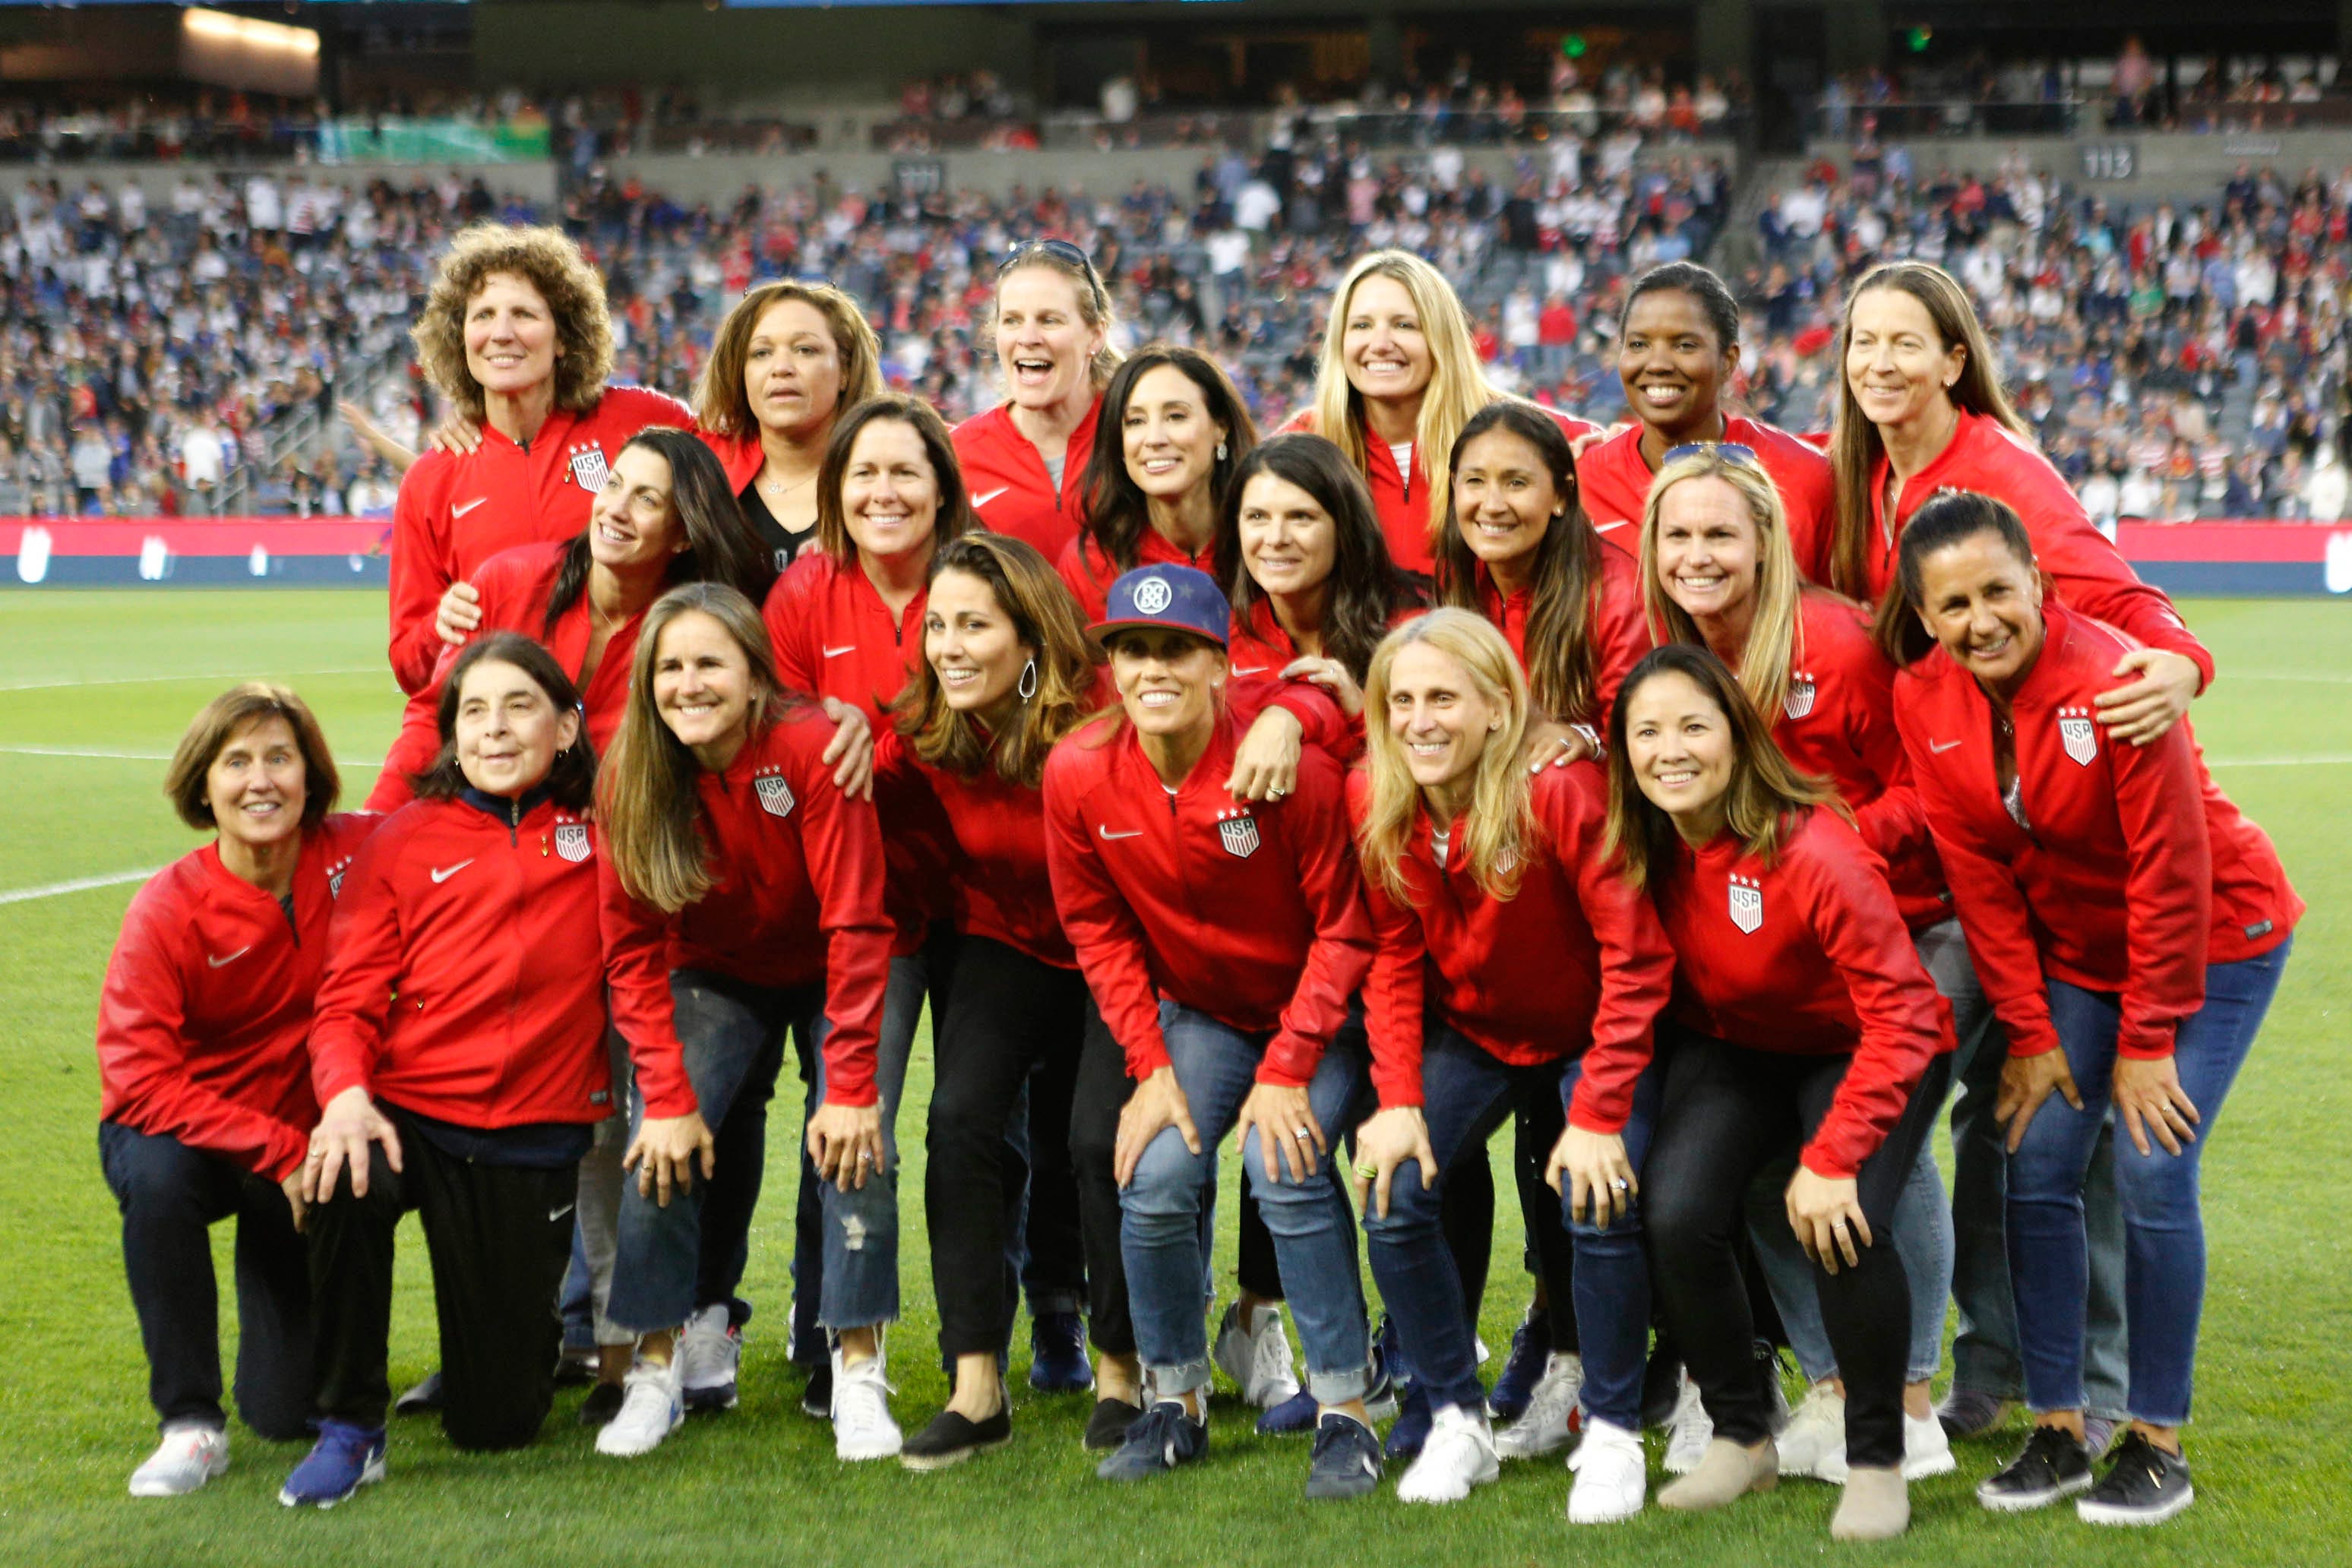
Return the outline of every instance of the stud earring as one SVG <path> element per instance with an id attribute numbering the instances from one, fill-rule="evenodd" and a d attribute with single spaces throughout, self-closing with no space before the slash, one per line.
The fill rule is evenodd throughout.
<path id="1" fill-rule="evenodd" d="M 1215 449 L 1215 459 L 1221 462 L 1225 460 L 1228 455 L 1228 447 L 1226 443 L 1221 439 Z"/>

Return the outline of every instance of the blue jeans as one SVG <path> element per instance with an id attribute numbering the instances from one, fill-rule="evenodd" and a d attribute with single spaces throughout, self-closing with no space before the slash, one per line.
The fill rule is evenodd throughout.
<path id="1" fill-rule="evenodd" d="M 2130 1377 L 2126 1414 L 2154 1426 L 2178 1426 L 2189 1418 L 2195 1349 L 2205 1282 L 2206 1255 L 2200 1207 L 2199 1169 L 2236 1075 L 2255 1038 L 2292 947 L 2292 939 L 2257 958 L 2207 966 L 2205 1005 L 2177 1026 L 2175 1059 L 2181 1086 L 2200 1114 L 2196 1140 L 2173 1155 L 2153 1140 L 2143 1156 L 2124 1138 L 2116 1143 L 2116 1184 L 2124 1226 Z M 2054 1094 L 2039 1107 L 2009 1165 L 2008 1237 L 2029 1404 L 2038 1412 L 2084 1407 L 2083 1370 L 2086 1281 L 2084 1180 L 2098 1130 L 2109 1114 L 2120 999 L 2054 980 L 2048 984 L 2052 1018 L 2084 1105 L 2078 1111 Z"/>
<path id="2" fill-rule="evenodd" d="M 1891 1238 L 1910 1289 L 1910 1335 L 1906 1383 L 1929 1381 L 1940 1363 L 1946 1302 L 1950 1291 L 1953 1245 L 1951 1217 L 1932 1153 L 1923 1148 L 1900 1192 L 1893 1213 Z M 1748 1230 L 1790 1346 L 1809 1384 L 1837 1374 L 1838 1369 L 1821 1313 L 1811 1268 L 1787 1220 L 1783 1193 L 1795 1166 L 1791 1162 L 1752 1184 L 1748 1195 Z"/>
<path id="3" fill-rule="evenodd" d="M 1952 1347 L 1952 1388 L 2007 1400 L 2022 1396 L 2024 1383 L 2006 1235 L 2008 1177 L 2006 1130 L 1993 1116 L 2008 1044 L 1976 974 L 1957 920 L 1920 931 L 1915 942 L 1933 981 L 1952 1005 L 1958 1043 L 1953 1067 L 1951 1215 L 1953 1226 L 1951 1290 L 1958 1322 Z M 2112 1419 L 2124 1412 L 2126 1368 L 2123 1226 L 2116 1196 L 2112 1125 L 2101 1123 L 2083 1190 L 2089 1265 L 2084 1382 L 2089 1413 Z"/>
<path id="4" fill-rule="evenodd" d="M 1139 1352 L 1160 1397 L 1207 1388 L 1212 1379 L 1202 1300 L 1208 1264 L 1201 1224 L 1214 1180 L 1218 1151 L 1252 1089 L 1268 1036 L 1245 1034 L 1199 1012 L 1162 1000 L 1160 1027 L 1202 1150 L 1195 1155 L 1174 1127 L 1164 1128 L 1146 1148 L 1121 1197 L 1123 1256 Z M 1352 1225 L 1337 1182 L 1338 1147 L 1369 1104 L 1368 1054 L 1362 1034 L 1350 1026 L 1327 1046 L 1307 1089 L 1310 1107 L 1332 1150 L 1302 1182 L 1282 1165 L 1279 1178 L 1267 1180 L 1255 1128 L 1241 1152 L 1245 1173 L 1275 1241 L 1286 1293 L 1307 1360 L 1309 1389 L 1322 1405 L 1360 1398 L 1369 1386 L 1370 1344 Z"/>

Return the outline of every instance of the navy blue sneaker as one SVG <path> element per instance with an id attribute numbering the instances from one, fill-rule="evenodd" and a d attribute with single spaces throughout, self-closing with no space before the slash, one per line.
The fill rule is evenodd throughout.
<path id="1" fill-rule="evenodd" d="M 1405 1460 L 1418 1457 L 1428 1439 L 1433 1422 L 1433 1413 L 1426 1394 L 1415 1384 L 1407 1387 L 1401 1402 L 1398 1415 L 1388 1435 L 1384 1447 L 1385 1457 L 1392 1460 Z"/>
<path id="2" fill-rule="evenodd" d="M 1032 1319 L 1033 1360 L 1028 1379 L 1033 1390 L 1058 1394 L 1086 1392 L 1093 1387 L 1093 1373 L 1087 1354 L 1084 1319 L 1076 1312 L 1056 1312 Z"/>
<path id="3" fill-rule="evenodd" d="M 1514 1331 L 1508 1355 L 1487 1402 L 1490 1415 L 1498 1421 L 1516 1421 L 1525 1413 L 1547 1366 L 1551 1348 L 1548 1310 L 1531 1305 L 1519 1327 Z"/>
<path id="4" fill-rule="evenodd" d="M 1380 1439 L 1367 1426 L 1348 1415 L 1334 1411 L 1322 1416 L 1318 1426 L 1306 1495 L 1310 1500 L 1344 1499 L 1363 1496 L 1377 1488 L 1382 1474 Z"/>
<path id="5" fill-rule="evenodd" d="M 1097 1465 L 1097 1478 L 1116 1481 L 1136 1481 L 1169 1471 L 1204 1457 L 1209 1443 L 1205 1421 L 1189 1416 L 1180 1402 L 1170 1400 L 1157 1403 L 1129 1426 L 1118 1448 Z"/>
<path id="6" fill-rule="evenodd" d="M 1267 1410 L 1257 1420 L 1255 1429 L 1260 1436 L 1297 1436 L 1315 1431 L 1320 1405 L 1313 1394 L 1303 1390 Z"/>
<path id="7" fill-rule="evenodd" d="M 366 1428 L 330 1418 L 322 1422 L 314 1447 L 289 1475 L 278 1498 L 284 1506 L 330 1508 L 352 1496 L 362 1486 L 381 1482 L 385 1477 L 386 1439 L 383 1427 Z"/>

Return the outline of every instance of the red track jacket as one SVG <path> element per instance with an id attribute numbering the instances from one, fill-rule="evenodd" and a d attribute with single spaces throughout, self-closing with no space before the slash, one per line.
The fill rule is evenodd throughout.
<path id="1" fill-rule="evenodd" d="M 1724 441 L 1749 447 L 1776 485 L 1788 518 L 1790 537 L 1801 574 L 1812 582 L 1827 582 L 1827 551 L 1835 508 L 1834 482 L 1827 458 L 1819 448 L 1775 426 L 1741 416 L 1726 416 Z M 1641 522 L 1654 474 L 1639 448 L 1643 429 L 1639 424 L 1586 449 L 1577 463 L 1579 492 L 1584 510 L 1604 539 L 1638 556 Z"/>
<path id="2" fill-rule="evenodd" d="M 1035 546 L 1049 563 L 1057 563 L 1076 534 L 1083 513 L 1082 477 L 1095 444 L 1101 403 L 1099 396 L 1069 437 L 1060 486 L 1055 488 L 1044 458 L 1013 425 L 1009 405 L 1003 405 L 963 421 L 950 433 L 963 479 L 976 513 L 991 531 L 1019 538 Z"/>

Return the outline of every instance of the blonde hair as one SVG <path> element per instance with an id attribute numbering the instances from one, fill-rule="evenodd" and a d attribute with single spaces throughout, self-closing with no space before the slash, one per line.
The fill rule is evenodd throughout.
<path id="1" fill-rule="evenodd" d="M 1638 549 L 1643 597 L 1652 628 L 1663 630 L 1663 640 L 1706 647 L 1706 641 L 1692 616 L 1666 593 L 1659 572 L 1656 539 L 1664 496 L 1677 485 L 1708 478 L 1730 485 L 1745 502 L 1757 539 L 1754 611 L 1737 671 L 1739 683 L 1769 725 L 1782 710 L 1799 632 L 1801 582 L 1789 537 L 1786 512 L 1772 479 L 1758 462 L 1729 458 L 1716 447 L 1669 462 L 1652 480 L 1644 507 Z"/>
<path id="2" fill-rule="evenodd" d="M 1476 777 L 1462 835 L 1448 851 L 1490 898 L 1514 898 L 1537 840 L 1530 775 L 1517 762 L 1530 709 L 1528 683 L 1503 635 L 1481 616 L 1458 608 L 1438 608 L 1415 617 L 1386 636 L 1373 654 L 1364 688 L 1369 805 L 1357 841 L 1365 874 L 1398 902 L 1411 899 L 1402 865 L 1424 805 L 1422 788 L 1412 777 L 1402 743 L 1386 720 L 1393 665 L 1403 647 L 1422 643 L 1454 660 L 1482 699 L 1500 712 L 1504 721 L 1488 737 L 1476 766 Z"/>
<path id="3" fill-rule="evenodd" d="M 1451 452 L 1461 429 L 1480 408 L 1507 395 L 1487 381 L 1477 355 L 1469 318 L 1449 281 L 1430 264 L 1407 251 L 1386 249 L 1365 254 L 1351 265 L 1335 291 L 1324 335 L 1311 410 L 1314 431 L 1339 445 L 1360 472 L 1369 471 L 1361 395 L 1347 379 L 1344 347 L 1346 322 L 1355 290 L 1365 279 L 1379 275 L 1399 283 L 1411 299 L 1432 357 L 1431 376 L 1423 394 L 1413 442 L 1428 482 L 1427 537 L 1433 549 L 1450 515 L 1450 475 L 1443 469 L 1443 456 Z"/>
<path id="4" fill-rule="evenodd" d="M 1074 245 L 1067 247 L 1076 255 L 1066 255 L 1056 248 L 1048 248 L 1043 242 L 1029 241 L 1018 246 L 1000 271 L 992 296 L 992 323 L 1005 279 L 1024 270 L 1039 269 L 1054 271 L 1073 282 L 1080 319 L 1089 330 L 1102 333 L 1103 342 L 1089 362 L 1089 384 L 1097 393 L 1106 386 L 1124 358 L 1111 341 L 1117 326 L 1116 308 L 1101 275 Z"/>
<path id="5" fill-rule="evenodd" d="M 1066 584 L 1032 544 L 1007 536 L 974 531 L 947 542 L 934 558 L 929 581 L 957 570 L 987 584 L 1019 640 L 1034 647 L 1033 684 L 1012 722 L 994 737 L 985 734 L 973 716 L 950 707 L 937 672 L 927 657 L 917 659 L 914 675 L 893 705 L 896 727 L 923 763 L 970 780 L 988 768 L 1003 781 L 1036 789 L 1053 745 L 1093 715 L 1097 667 L 1078 605 Z"/>
<path id="6" fill-rule="evenodd" d="M 341 790 L 338 772 L 315 715 L 292 689 L 270 683 L 251 680 L 236 686 L 211 701 L 196 715 L 178 744 L 167 770 L 163 791 L 182 822 L 197 830 L 218 828 L 209 796 L 209 770 L 223 750 L 247 726 L 274 718 L 285 720 L 292 732 L 306 772 L 300 822 L 305 828 L 317 826 L 332 809 Z"/>
<path id="7" fill-rule="evenodd" d="M 1958 409 L 1991 417 L 2012 433 L 2030 439 L 2029 429 L 2005 395 L 1990 342 L 1965 290 L 1947 272 L 1928 263 L 1906 260 L 1882 264 L 1866 273 L 1849 296 L 1835 344 L 1839 396 L 1829 454 L 1837 500 L 1829 552 L 1830 586 L 1855 600 L 1870 602 L 1869 541 L 1876 514 L 1871 491 L 1874 470 L 1885 447 L 1876 426 L 1862 410 L 1846 369 L 1856 305 L 1864 295 L 1876 289 L 1897 289 L 1918 300 L 1928 314 L 1945 352 L 1958 345 L 1965 350 L 1959 377 L 1946 395 Z"/>
<path id="8" fill-rule="evenodd" d="M 788 300 L 805 303 L 824 318 L 841 365 L 841 384 L 835 414 L 885 392 L 877 337 L 853 297 L 830 284 L 779 280 L 753 287 L 731 310 L 718 329 L 694 397 L 697 424 L 709 434 L 731 437 L 756 436 L 760 428 L 744 386 L 750 344 L 758 323 L 772 306 Z"/>
<path id="9" fill-rule="evenodd" d="M 602 395 L 614 361 L 613 335 L 603 278 L 571 238 L 553 226 L 481 223 L 458 232 L 440 259 L 428 298 L 411 331 L 424 374 L 467 418 L 479 425 L 487 420 L 483 389 L 467 366 L 464 332 L 467 310 L 492 274 L 507 274 L 524 279 L 546 300 L 560 349 L 553 373 L 554 407 L 577 413 L 592 407 Z"/>
<path id="10" fill-rule="evenodd" d="M 631 897 L 671 915 L 703 898 L 715 885 L 707 843 L 700 829 L 699 763 L 660 716 L 653 689 L 654 668 L 662 635 L 682 615 L 699 612 L 718 622 L 744 652 L 750 672 L 751 698 L 746 733 L 756 740 L 788 702 L 760 609 L 740 592 L 725 584 L 706 582 L 683 584 L 666 593 L 646 611 L 639 632 L 625 715 L 597 782 L 597 812 L 608 854 L 623 888 Z"/>

